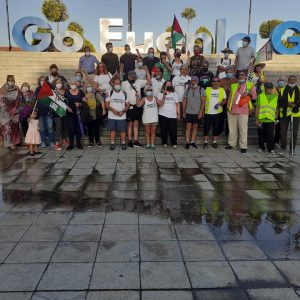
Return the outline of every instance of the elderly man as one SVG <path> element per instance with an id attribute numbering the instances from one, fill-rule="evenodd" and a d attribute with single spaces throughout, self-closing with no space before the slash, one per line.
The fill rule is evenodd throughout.
<path id="1" fill-rule="evenodd" d="M 238 83 L 231 84 L 231 91 L 228 98 L 227 105 L 227 114 L 229 130 L 228 146 L 226 146 L 226 149 L 232 149 L 236 148 L 239 140 L 239 145 L 241 153 L 247 153 L 248 126 L 248 122 L 249 114 L 252 110 L 252 106 L 251 99 L 253 100 L 257 99 L 256 90 L 252 82 L 246 81 L 246 74 L 244 71 L 240 71 L 237 75 L 238 79 Z"/>
<path id="2" fill-rule="evenodd" d="M 247 72 L 250 64 L 251 60 L 254 59 L 256 54 L 254 48 L 250 46 L 251 40 L 252 39 L 248 36 L 246 36 L 242 39 L 243 43 L 243 46 L 239 48 L 238 49 L 236 53 L 235 64 L 234 62 L 236 69 L 237 73 L 239 72 L 237 71 L 242 71 Z"/>
<path id="3" fill-rule="evenodd" d="M 190 75 L 192 76 L 197 75 L 198 71 L 199 72 L 203 62 L 205 59 L 203 55 L 201 55 L 202 50 L 201 49 L 199 45 L 195 45 L 193 50 L 194 54 L 189 60 L 188 63 L 190 70 Z"/>
<path id="4" fill-rule="evenodd" d="M 183 98 L 183 116 L 186 121 L 186 129 L 185 133 L 186 139 L 186 144 L 185 149 L 189 149 L 191 145 L 192 147 L 197 148 L 195 141 L 197 135 L 198 125 L 202 116 L 201 115 L 201 89 L 199 85 L 199 79 L 196 75 L 191 78 L 191 82 L 187 89 Z"/>
<path id="5" fill-rule="evenodd" d="M 93 75 L 95 72 L 95 66 L 99 64 L 100 63 L 97 58 L 93 55 L 92 56 L 90 47 L 86 46 L 84 49 L 85 54 L 84 55 L 80 57 L 79 63 L 79 67 L 78 67 L 83 73 L 87 73 L 89 75 Z M 92 77 L 91 79 L 93 79 Z"/>

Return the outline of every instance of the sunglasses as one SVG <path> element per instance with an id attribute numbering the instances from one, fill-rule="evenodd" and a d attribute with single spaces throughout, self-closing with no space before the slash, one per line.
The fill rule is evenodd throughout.
<path id="1" fill-rule="evenodd" d="M 152 91 L 150 92 L 154 91 L 152 89 L 149 89 L 145 91 Z"/>

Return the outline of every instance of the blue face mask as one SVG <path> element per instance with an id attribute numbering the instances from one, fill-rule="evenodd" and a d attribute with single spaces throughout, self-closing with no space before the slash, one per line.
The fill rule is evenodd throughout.
<path id="1" fill-rule="evenodd" d="M 151 58 L 155 57 L 154 56 L 154 54 L 152 53 L 148 53 L 148 57 Z"/>
<path id="2" fill-rule="evenodd" d="M 77 75 L 76 77 L 75 75 L 75 80 L 78 82 L 82 80 L 82 77 Z"/>
<path id="3" fill-rule="evenodd" d="M 238 80 L 238 83 L 241 84 L 245 83 L 245 80 Z"/>
<path id="4" fill-rule="evenodd" d="M 284 87 L 285 85 L 285 81 L 278 81 L 278 86 L 280 87 Z"/>
<path id="5" fill-rule="evenodd" d="M 229 79 L 233 78 L 233 74 L 232 73 L 228 73 L 227 75 L 226 73 L 226 77 Z"/>

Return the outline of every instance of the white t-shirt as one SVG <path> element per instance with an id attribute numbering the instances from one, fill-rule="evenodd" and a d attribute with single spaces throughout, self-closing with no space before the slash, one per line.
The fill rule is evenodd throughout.
<path id="1" fill-rule="evenodd" d="M 127 97 L 130 102 L 131 105 L 136 105 L 136 92 L 137 91 L 140 97 L 141 95 L 141 88 L 143 88 L 146 86 L 147 82 L 147 80 L 141 80 L 137 79 L 132 85 L 134 86 L 136 90 L 136 91 L 134 90 L 134 89 L 128 81 L 123 82 L 122 86 L 122 90 L 127 94 Z"/>
<path id="2" fill-rule="evenodd" d="M 191 79 L 191 77 L 189 76 L 178 75 L 174 77 L 172 81 L 173 85 L 178 96 L 179 102 L 182 102 L 187 88 L 188 87 L 187 84 Z"/>
<path id="3" fill-rule="evenodd" d="M 145 103 L 143 107 L 143 114 L 142 119 L 144 124 L 157 123 L 158 121 L 158 108 L 155 97 L 152 97 L 152 100 L 150 101 L 149 102 L 145 96 Z"/>
<path id="4" fill-rule="evenodd" d="M 110 95 L 106 98 L 106 102 L 110 102 L 110 106 L 114 109 L 118 111 L 121 111 L 125 109 L 126 105 L 129 101 L 126 97 L 124 93 L 125 92 L 120 91 L 120 92 L 113 91 L 111 95 Z M 122 116 L 118 116 L 113 113 L 113 112 L 109 110 L 108 113 L 108 117 L 109 119 L 120 120 L 126 120 L 126 114 L 125 112 Z"/>
<path id="5" fill-rule="evenodd" d="M 179 103 L 178 97 L 176 92 L 173 92 L 166 95 L 164 104 L 163 105 L 159 107 L 159 114 L 168 118 L 177 118 L 176 103 Z M 161 100 L 163 99 L 163 93 L 161 93 L 158 95 L 158 99 Z"/>
<path id="6" fill-rule="evenodd" d="M 161 92 L 161 90 L 163 85 L 165 81 L 166 80 L 162 78 L 161 80 L 157 80 L 156 78 L 152 78 L 151 81 L 153 92 L 153 94 L 156 98 Z"/>
<path id="7" fill-rule="evenodd" d="M 219 59 L 217 63 L 217 67 L 220 66 L 224 67 L 225 68 L 229 66 L 233 65 L 233 59 L 227 58 L 229 59 L 221 58 L 223 59 Z M 226 77 L 226 72 L 220 72 L 219 74 L 219 78 L 222 79 Z"/>
<path id="8" fill-rule="evenodd" d="M 95 75 L 94 80 L 98 85 L 99 89 L 102 89 L 106 91 L 106 93 L 110 93 L 108 92 L 112 91 L 112 86 L 111 88 L 110 82 L 113 76 L 112 77 L 111 73 L 110 73 L 103 75 L 104 74 L 99 75 Z"/>
<path id="9" fill-rule="evenodd" d="M 180 68 L 183 64 L 182 62 L 178 63 L 176 63 L 175 60 L 172 64 L 172 75 L 176 76 L 179 75 L 180 75 Z"/>
<path id="10" fill-rule="evenodd" d="M 211 92 L 211 97 L 209 106 L 209 110 L 207 114 L 218 114 L 218 110 L 214 108 L 216 107 L 215 106 L 218 102 L 219 104 L 219 91 L 220 91 L 219 89 L 217 90 L 212 89 Z M 207 98 L 206 92 L 205 95 Z"/>
<path id="11" fill-rule="evenodd" d="M 140 68 L 136 68 L 134 71 L 136 72 L 137 78 L 137 79 L 142 80 L 146 80 L 147 76 L 146 71 L 144 69 Z"/>

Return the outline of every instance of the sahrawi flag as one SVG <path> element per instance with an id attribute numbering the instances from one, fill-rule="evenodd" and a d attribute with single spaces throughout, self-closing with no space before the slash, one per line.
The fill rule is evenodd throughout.
<path id="1" fill-rule="evenodd" d="M 178 41 L 182 39 L 183 35 L 183 33 L 178 21 L 175 15 L 174 14 L 174 18 L 172 26 L 171 35 L 172 47 L 175 51 L 176 47 L 176 45 Z"/>
<path id="2" fill-rule="evenodd" d="M 47 81 L 44 81 L 43 85 L 42 85 L 39 94 L 38 92 L 37 100 L 43 103 L 51 108 L 57 115 L 61 117 L 65 116 L 67 108 L 67 106 L 61 99 L 64 97 L 59 95 L 56 91 L 52 89 Z"/>

